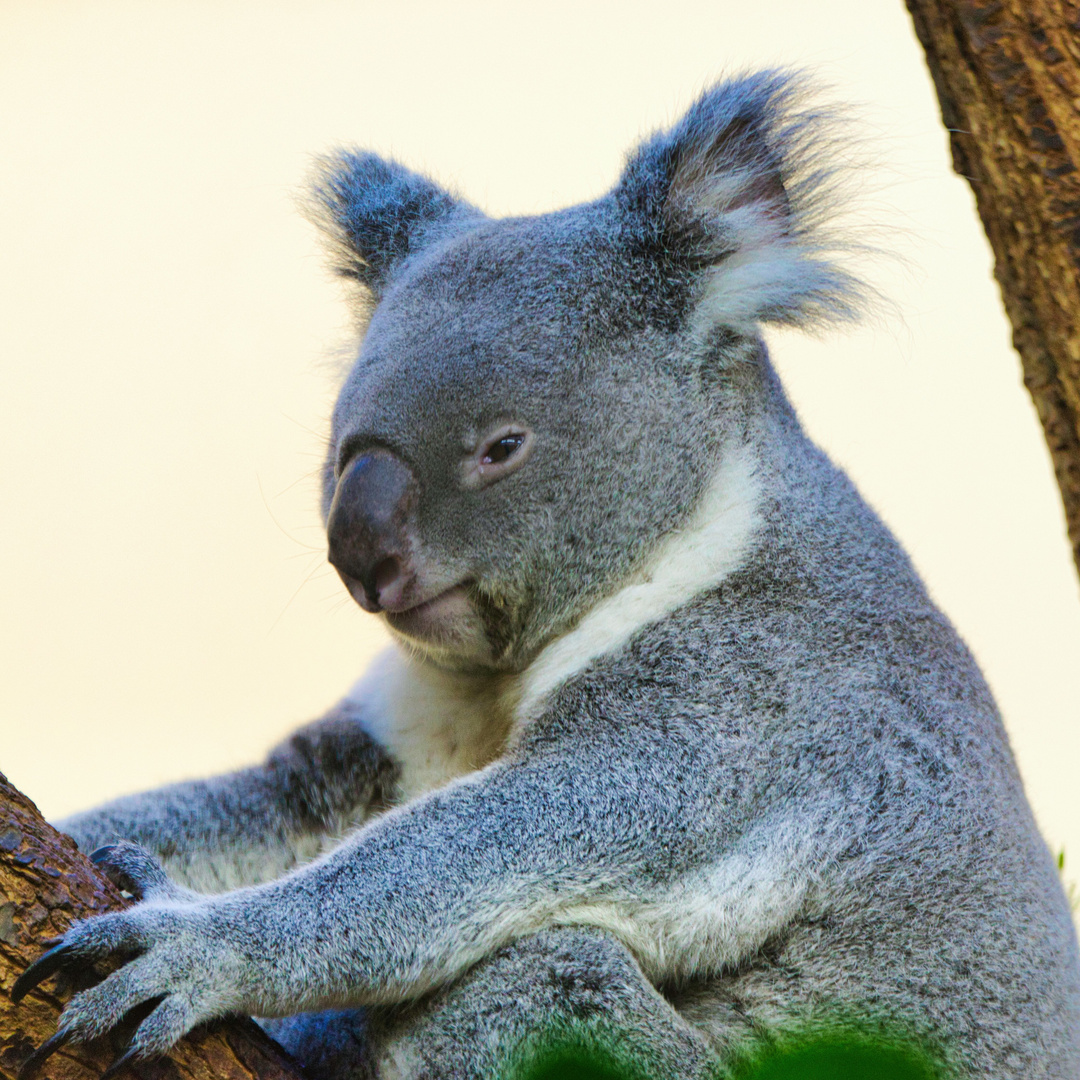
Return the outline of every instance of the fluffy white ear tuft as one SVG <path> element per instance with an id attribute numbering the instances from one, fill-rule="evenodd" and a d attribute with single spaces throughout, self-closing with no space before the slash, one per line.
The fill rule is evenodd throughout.
<path id="1" fill-rule="evenodd" d="M 842 263 L 849 248 L 827 228 L 836 213 L 838 178 L 832 159 L 838 144 L 835 115 L 810 103 L 803 79 L 788 72 L 767 72 L 723 81 L 702 96 L 675 127 L 648 140 L 634 153 L 614 194 L 639 235 L 649 236 L 657 251 L 691 277 L 692 322 L 704 331 L 721 324 L 748 331 L 764 321 L 801 325 L 856 318 L 861 312 L 866 291 Z"/>
<path id="2" fill-rule="evenodd" d="M 467 227 L 484 217 L 478 210 L 426 178 L 397 163 L 360 150 L 342 150 L 317 161 L 309 198 L 304 205 L 308 215 L 325 233 L 336 273 L 359 282 L 377 300 L 395 274 L 410 256 L 453 228 Z"/>

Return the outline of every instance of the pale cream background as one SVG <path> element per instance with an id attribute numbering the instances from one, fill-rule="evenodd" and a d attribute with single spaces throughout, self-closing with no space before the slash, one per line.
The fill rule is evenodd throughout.
<path id="1" fill-rule="evenodd" d="M 1080 603 L 1046 451 L 1018 373 L 968 186 L 951 174 L 935 100 L 901 0 L 615 3 L 131 2 L 30 0 L 0 3 L 0 736 L 0 766 L 52 816 L 128 790 L 239 765 L 335 700 L 379 643 L 324 563 L 314 479 L 347 325 L 337 288 L 324 272 L 312 234 L 291 203 L 313 153 L 344 142 L 373 147 L 433 172 L 494 213 L 534 212 L 595 196 L 615 179 L 624 150 L 642 134 L 673 119 L 723 69 L 791 62 L 821 73 L 840 100 L 858 102 L 876 189 L 868 215 L 902 260 L 882 266 L 878 281 L 896 308 L 862 330 L 817 341 L 778 337 L 774 352 L 808 427 L 847 468 L 896 531 L 979 657 L 1001 702 L 1047 840 L 1080 855 L 1080 707 L 1076 691 Z"/>

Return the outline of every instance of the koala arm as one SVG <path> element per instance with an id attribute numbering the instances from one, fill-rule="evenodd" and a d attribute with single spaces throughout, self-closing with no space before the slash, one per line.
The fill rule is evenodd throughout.
<path id="1" fill-rule="evenodd" d="M 266 763 L 208 779 L 184 782 L 121 798 L 61 820 L 55 826 L 73 837 L 84 853 L 123 839 L 136 842 L 154 854 L 177 882 L 210 894 L 275 878 L 318 854 L 372 812 L 383 807 L 391 796 L 397 767 L 360 723 L 360 705 L 347 700 L 313 723 L 300 728 L 269 754 Z"/>
<path id="2" fill-rule="evenodd" d="M 501 761 L 477 774 L 371 821 L 330 854 L 276 881 L 209 898 L 183 895 L 148 871 L 133 870 L 130 852 L 123 870 L 126 880 L 136 879 L 146 900 L 132 909 L 83 922 L 22 978 L 20 994 L 58 968 L 81 967 L 108 955 L 137 956 L 107 979 L 74 998 L 61 1018 L 61 1038 L 90 1039 L 112 1028 L 135 1004 L 160 996 L 162 1001 L 136 1032 L 131 1052 L 137 1056 L 163 1052 L 195 1024 L 233 1011 L 268 1016 L 347 1005 L 403 1001 L 453 979 L 500 945 L 549 924 L 599 925 L 631 938 L 635 955 L 660 956 L 673 940 L 650 949 L 646 938 L 663 934 L 664 913 L 680 922 L 669 901 L 701 858 L 695 852 L 705 829 L 722 846 L 733 837 L 722 820 L 696 809 L 717 802 L 696 789 L 692 771 L 671 756 L 661 765 L 651 745 L 617 752 L 596 744 L 587 751 L 577 744 L 514 762 Z M 739 927 L 740 910 L 718 919 L 713 905 L 712 922 Z M 734 880 L 731 895 L 746 895 Z"/>

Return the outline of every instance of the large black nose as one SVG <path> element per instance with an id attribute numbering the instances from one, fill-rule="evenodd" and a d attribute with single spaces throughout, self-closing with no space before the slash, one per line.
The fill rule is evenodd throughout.
<path id="1" fill-rule="evenodd" d="M 349 462 L 338 481 L 328 518 L 329 561 L 337 570 L 356 599 L 368 610 L 396 609 L 411 575 L 411 547 L 409 525 L 416 494 L 415 481 L 409 468 L 390 452 L 380 450 L 360 455 Z"/>

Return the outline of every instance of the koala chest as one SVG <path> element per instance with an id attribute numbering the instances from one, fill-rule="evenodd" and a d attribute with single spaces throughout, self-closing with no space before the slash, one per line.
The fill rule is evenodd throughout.
<path id="1" fill-rule="evenodd" d="M 398 788 L 399 801 L 406 802 L 490 763 L 502 754 L 511 727 L 514 680 L 462 675 L 441 670 L 410 658 L 394 646 L 379 655 L 348 696 L 358 704 L 365 729 L 397 762 L 401 770 Z"/>

